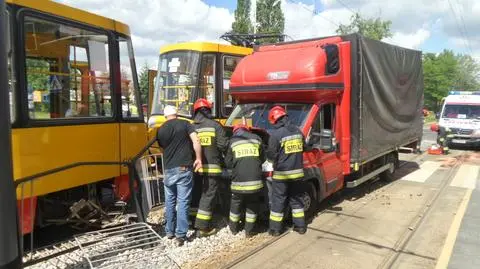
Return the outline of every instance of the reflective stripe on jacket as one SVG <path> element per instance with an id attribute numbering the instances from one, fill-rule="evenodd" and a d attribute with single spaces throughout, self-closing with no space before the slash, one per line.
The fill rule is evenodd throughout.
<path id="1" fill-rule="evenodd" d="M 227 167 L 232 169 L 232 174 L 231 191 L 238 193 L 254 193 L 260 191 L 264 185 L 262 175 L 262 170 L 261 166 L 265 159 L 261 138 L 257 135 L 244 130 L 239 130 L 231 137 L 226 156 L 226 163 Z"/>

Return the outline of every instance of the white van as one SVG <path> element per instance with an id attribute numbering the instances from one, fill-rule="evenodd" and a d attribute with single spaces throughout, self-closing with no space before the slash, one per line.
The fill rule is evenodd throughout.
<path id="1" fill-rule="evenodd" d="M 451 91 L 445 99 L 439 119 L 439 126 L 440 132 L 442 128 L 454 136 L 449 141 L 453 145 L 465 145 L 477 147 L 480 147 L 480 92 Z"/>

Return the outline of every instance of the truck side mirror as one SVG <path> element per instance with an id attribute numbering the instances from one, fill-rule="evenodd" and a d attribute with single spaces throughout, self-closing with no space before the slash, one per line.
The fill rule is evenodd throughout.
<path id="1" fill-rule="evenodd" d="M 438 120 L 440 117 L 440 112 L 436 112 L 435 114 L 435 118 Z"/>
<path id="2" fill-rule="evenodd" d="M 335 151 L 335 146 L 333 140 L 333 133 L 331 130 L 327 130 L 325 129 L 320 131 L 320 149 L 325 152 L 330 152 Z"/>
<path id="3" fill-rule="evenodd" d="M 322 130 L 319 132 L 312 132 L 309 140 L 309 144 L 313 146 L 314 148 L 318 148 L 324 152 L 331 152 L 335 151 L 335 145 L 333 141 L 334 137 L 333 136 L 333 132 L 330 130 Z"/>

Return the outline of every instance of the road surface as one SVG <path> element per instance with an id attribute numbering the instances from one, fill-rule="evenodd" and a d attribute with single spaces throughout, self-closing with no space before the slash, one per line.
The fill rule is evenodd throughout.
<path id="1" fill-rule="evenodd" d="M 415 158 L 414 154 L 400 156 L 406 163 L 396 174 L 397 180 L 391 184 L 372 183 L 346 197 L 334 199 L 310 224 L 306 235 L 301 235 L 292 232 L 238 263 L 232 268 L 260 268 L 264 269 L 297 268 L 359 268 L 450 268 L 473 269 L 480 268 L 480 154 L 470 151 L 453 150 L 449 156 L 433 156 L 425 155 Z M 426 126 L 422 150 L 434 143 L 437 136 Z"/>

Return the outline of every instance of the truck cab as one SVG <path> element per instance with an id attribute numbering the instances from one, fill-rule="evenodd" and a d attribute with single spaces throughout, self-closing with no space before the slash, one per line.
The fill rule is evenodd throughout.
<path id="1" fill-rule="evenodd" d="M 283 106 L 286 110 L 290 121 L 301 129 L 305 136 L 308 143 L 312 144 L 315 149 L 304 153 L 304 168 L 308 185 L 306 198 L 321 200 L 344 187 L 344 174 L 350 172 L 349 155 L 350 140 L 348 127 L 350 118 L 348 109 L 350 103 L 348 94 L 343 94 L 345 89 L 345 79 L 349 79 L 350 44 L 334 38 L 302 43 L 262 46 L 254 54 L 243 59 L 237 67 L 230 82 L 230 90 L 234 98 L 238 103 L 226 123 L 228 127 L 240 122 L 246 122 L 248 126 L 258 129 L 268 130 L 273 128 L 268 120 L 268 112 L 275 105 Z M 344 58 L 340 56 L 343 52 Z"/>
<path id="2" fill-rule="evenodd" d="M 447 140 L 449 145 L 458 146 L 460 145 L 476 147 L 476 148 L 480 147 L 480 92 L 451 91 L 445 99 L 440 115 L 438 126 L 432 129 L 438 131 L 440 137 L 448 135 L 448 139 Z"/>

